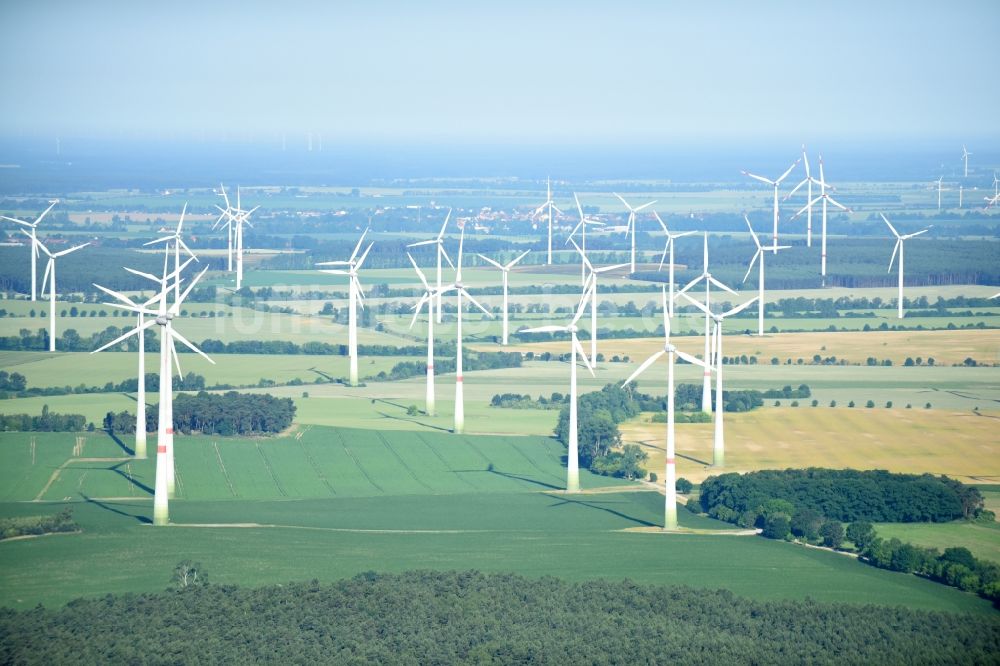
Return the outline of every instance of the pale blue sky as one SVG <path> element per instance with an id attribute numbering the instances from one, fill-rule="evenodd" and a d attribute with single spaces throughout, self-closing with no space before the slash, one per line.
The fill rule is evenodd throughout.
<path id="1" fill-rule="evenodd" d="M 4 0 L 0 6 L 0 78 L 4 93 L 0 124 L 4 136 L 143 134 L 229 136 L 323 133 L 325 138 L 575 142 L 583 144 L 618 139 L 661 141 L 781 137 L 797 141 L 830 136 L 890 138 L 894 136 L 997 137 L 1000 2 L 737 2 L 301 2 L 104 2 Z"/>

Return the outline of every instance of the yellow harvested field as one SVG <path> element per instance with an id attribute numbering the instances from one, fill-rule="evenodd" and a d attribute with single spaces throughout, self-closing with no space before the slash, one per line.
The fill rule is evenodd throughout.
<path id="1" fill-rule="evenodd" d="M 784 333 L 761 337 L 741 335 L 727 335 L 724 340 L 724 352 L 726 356 L 757 355 L 767 364 L 775 356 L 783 363 L 786 358 L 803 358 L 808 363 L 816 353 L 825 358 L 830 356 L 856 363 L 864 363 L 870 355 L 879 359 L 889 358 L 897 365 L 902 364 L 907 357 L 926 359 L 933 356 L 937 365 L 949 365 L 963 362 L 968 356 L 982 363 L 1000 363 L 1000 330 L 964 330 L 914 331 L 826 332 Z M 635 362 L 663 348 L 663 338 L 599 339 L 599 350 L 607 357 L 627 355 Z M 510 346 L 510 351 L 565 353 L 566 342 L 542 342 Z M 680 350 L 693 354 L 703 354 L 704 342 L 701 336 L 672 337 L 672 340 Z"/>
<path id="2" fill-rule="evenodd" d="M 944 474 L 964 482 L 979 483 L 1000 483 L 1000 415 L 940 410 L 924 410 L 803 407 L 768 408 L 725 416 L 726 472 L 744 472 L 753 470 L 816 467 L 871 469 L 885 469 L 896 472 Z M 712 468 L 713 424 L 683 424 L 676 426 L 678 476 L 697 482 L 721 471 Z M 649 422 L 650 414 L 644 414 L 641 421 L 622 423 L 623 443 L 639 443 L 650 456 L 645 467 L 663 477 L 666 424 Z"/>

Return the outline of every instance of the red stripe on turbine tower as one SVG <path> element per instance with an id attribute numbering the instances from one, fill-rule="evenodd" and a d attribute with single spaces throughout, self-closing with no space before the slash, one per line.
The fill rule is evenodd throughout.
<path id="1" fill-rule="evenodd" d="M 430 363 L 426 366 L 428 370 L 433 370 L 434 368 L 434 364 Z"/>
<path id="2" fill-rule="evenodd" d="M 462 376 L 458 376 L 456 379 L 456 382 L 460 383 L 463 382 L 463 378 Z"/>
<path id="3" fill-rule="evenodd" d="M 169 427 L 165 429 L 165 434 L 172 435 L 174 434 L 174 429 Z"/>
<path id="4" fill-rule="evenodd" d="M 671 465 L 675 464 L 675 458 L 667 458 L 666 460 L 666 464 L 670 464 Z"/>
<path id="5" fill-rule="evenodd" d="M 158 445 L 157 452 L 159 454 L 165 454 L 166 452 L 166 446 L 164 445 Z"/>

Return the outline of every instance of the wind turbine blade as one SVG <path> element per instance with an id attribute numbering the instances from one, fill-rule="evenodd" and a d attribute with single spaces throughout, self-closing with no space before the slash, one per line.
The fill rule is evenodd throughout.
<path id="1" fill-rule="evenodd" d="M 883 213 L 879 213 L 884 222 L 886 223 L 896 238 L 899 239 L 900 235 Z"/>
<path id="2" fill-rule="evenodd" d="M 568 331 L 568 327 L 552 325 L 522 329 L 516 331 L 517 334 L 524 333 L 547 333 L 564 332 Z"/>
<path id="3" fill-rule="evenodd" d="M 428 294 L 424 294 L 417 303 L 415 307 L 415 311 L 413 317 L 409 326 L 409 329 L 412 329 L 416 322 L 422 308 L 424 304 L 432 298 Z"/>
<path id="4" fill-rule="evenodd" d="M 749 265 L 746 273 L 742 281 L 744 284 L 752 270 L 755 263 L 761 255 L 762 251 L 758 243 L 758 249 L 754 255 Z"/>
<path id="5" fill-rule="evenodd" d="M 435 239 L 440 242 L 443 238 L 445 231 L 450 219 L 452 212 L 452 208 L 449 208 L 447 215 L 446 213 L 446 218 L 443 224 L 439 233 Z"/>
<path id="6" fill-rule="evenodd" d="M 891 272 L 894 261 L 897 253 L 902 242 L 902 240 L 897 237 L 897 240 L 894 246 L 894 249 L 888 266 L 887 273 Z"/>
<path id="7" fill-rule="evenodd" d="M 686 293 L 682 293 L 681 295 L 691 303 L 708 315 L 712 316 L 711 312 L 705 305 L 698 301 L 692 298 Z"/>
<path id="8" fill-rule="evenodd" d="M 170 333 L 171 337 L 180 342 L 193 351 L 198 354 L 206 360 L 214 365 L 215 363 L 211 358 L 190 342 L 181 334 L 171 326 Z"/>
<path id="9" fill-rule="evenodd" d="M 761 247 L 761 244 L 758 237 L 752 228 L 752 226 L 746 214 L 744 214 L 744 218 L 755 244 L 760 251 Z"/>
<path id="10" fill-rule="evenodd" d="M 920 235 L 925 233 L 930 230 L 929 229 L 925 229 L 908 235 L 904 238 L 912 238 Z"/>
<path id="11" fill-rule="evenodd" d="M 417 242 L 406 245 L 409 248 L 427 245 L 436 244 L 439 242 L 436 238 L 431 240 Z"/>
<path id="12" fill-rule="evenodd" d="M 41 287 L 41 292 L 44 293 L 47 284 L 49 279 L 53 264 L 54 260 L 50 257 L 47 262 L 45 270 Z"/>
<path id="13" fill-rule="evenodd" d="M 355 271 L 359 270 L 363 264 L 374 244 L 373 240 L 367 247 L 356 264 L 354 268 Z"/>
<path id="14" fill-rule="evenodd" d="M 782 200 L 786 201 L 796 193 L 801 187 L 809 182 L 808 169 L 807 170 L 807 177 L 798 183 Z"/>
<path id="15" fill-rule="evenodd" d="M 504 270 L 505 267 L 493 260 L 481 254 L 476 254 L 485 261 L 502 270 Z"/>
<path id="16" fill-rule="evenodd" d="M 146 273 L 127 267 L 123 269 L 134 274 L 151 280 L 158 283 L 162 283 L 163 279 L 160 278 L 147 273 Z"/>
<path id="17" fill-rule="evenodd" d="M 675 299 L 682 294 L 685 294 L 690 288 L 694 286 L 704 278 L 704 275 L 696 277 L 692 280 L 686 285 L 678 292 L 674 296 Z"/>
<path id="18" fill-rule="evenodd" d="M 582 210 L 582 207 L 578 199 L 578 195 L 574 191 L 574 198 L 582 224 L 584 219 L 584 214 Z M 575 234 L 575 228 L 573 232 Z"/>
<path id="19" fill-rule="evenodd" d="M 654 210 L 653 215 L 660 225 L 664 232 L 669 238 L 669 232 L 667 227 L 661 218 L 658 212 Z"/>
<path id="20" fill-rule="evenodd" d="M 183 375 L 179 360 L 179 356 L 176 351 L 176 348 L 174 342 L 174 335 L 168 336 L 169 352 L 170 356 L 173 360 L 177 371 L 178 377 L 183 377 Z"/>
<path id="21" fill-rule="evenodd" d="M 418 275 L 426 291 L 430 291 L 430 287 L 427 281 L 425 276 L 411 255 L 408 252 L 407 255 L 410 261 Z"/>
<path id="22" fill-rule="evenodd" d="M 165 237 L 161 237 L 145 243 L 143 243 L 143 247 L 163 242 L 168 242 L 174 240 L 174 236 L 167 236 Z"/>
<path id="23" fill-rule="evenodd" d="M 774 183 L 776 185 L 780 184 L 791 172 L 799 163 L 801 159 L 797 159 Z"/>
<path id="24" fill-rule="evenodd" d="M 587 268 L 592 272 L 594 271 L 593 267 L 587 258 L 585 253 L 575 241 L 571 237 L 568 242 L 572 244 L 576 250 L 580 255 Z"/>
<path id="25" fill-rule="evenodd" d="M 633 381 L 647 369 L 657 361 L 662 355 L 666 353 L 666 350 L 659 350 L 647 359 L 623 382 L 622 386 L 627 385 Z"/>
<path id="26" fill-rule="evenodd" d="M 90 241 L 56 253 L 51 257 L 57 258 L 71 253 L 90 245 Z"/>
<path id="27" fill-rule="evenodd" d="M 583 292 L 575 314 L 570 325 L 574 326 L 578 323 L 586 309 L 588 303 L 593 294 L 592 293 L 595 288 L 596 290 L 596 281 L 590 280 Z"/>
<path id="28" fill-rule="evenodd" d="M 514 266 L 526 256 L 530 253 L 530 250 L 526 250 L 520 255 L 516 258 L 507 264 L 506 267 L 508 270 Z"/>
<path id="29" fill-rule="evenodd" d="M 316 266 L 349 266 L 351 262 L 342 260 L 336 260 L 338 261 L 333 261 L 319 262 L 314 265 Z"/>
<path id="30" fill-rule="evenodd" d="M 128 331 L 112 341 L 105 344 L 97 349 L 89 353 L 93 354 L 105 350 L 118 344 L 130 337 L 137 334 L 142 330 L 148 329 L 152 326 L 156 325 L 155 319 L 149 319 L 141 326 Z"/>
<path id="31" fill-rule="evenodd" d="M 493 314 L 478 301 L 471 296 L 464 288 L 460 289 L 462 295 L 475 305 L 487 315 L 493 319 Z"/>
<path id="32" fill-rule="evenodd" d="M 638 212 L 658 202 L 656 201 L 658 200 L 654 200 L 647 203 L 643 204 L 639 206 L 634 209 L 634 212 Z"/>
<path id="33" fill-rule="evenodd" d="M 658 271 L 661 271 L 665 262 L 671 242 L 672 242 L 668 233 L 668 237 L 666 242 L 659 262 Z"/>
<path id="34" fill-rule="evenodd" d="M 42 220 L 52 209 L 59 201 L 57 198 L 56 200 L 52 201 L 48 207 L 38 216 L 32 226 L 37 226 Z"/>
<path id="35" fill-rule="evenodd" d="M 573 341 L 573 346 L 575 350 L 580 356 L 583 360 L 585 366 L 593 377 L 595 375 L 590 361 L 586 355 L 582 346 L 577 338 L 574 333 L 572 337 Z"/>
<path id="36" fill-rule="evenodd" d="M 464 225 L 461 230 L 459 247 L 457 260 L 457 264 L 455 268 L 456 272 L 456 284 L 460 284 L 461 282 L 462 259 L 464 248 Z"/>
<path id="37" fill-rule="evenodd" d="M 619 199 L 626 207 L 630 212 L 634 210 L 633 209 L 619 193 L 613 192 L 613 195 Z"/>
<path id="38" fill-rule="evenodd" d="M 836 201 L 828 195 L 826 195 L 826 199 L 829 203 L 838 208 L 846 212 L 854 212 L 850 208 L 843 205 Z"/>
<path id="39" fill-rule="evenodd" d="M 224 198 L 224 200 L 226 204 L 226 208 L 229 209 L 231 206 L 225 189 L 224 184 L 220 183 L 221 194 Z"/>
<path id="40" fill-rule="evenodd" d="M 769 179 L 761 176 L 750 173 L 746 171 L 740 171 L 744 175 L 750 177 L 766 184 L 773 186 L 775 183 Z"/>
<path id="41" fill-rule="evenodd" d="M 626 263 L 621 264 L 608 266 L 607 266 L 592 270 L 595 273 L 603 273 L 627 267 L 630 264 Z"/>
<path id="42" fill-rule="evenodd" d="M 142 307 L 123 294 L 114 291 L 93 282 L 93 286 L 94 286 L 105 293 L 135 308 L 140 308 Z"/>
<path id="43" fill-rule="evenodd" d="M 182 239 L 178 237 L 177 241 L 182 249 L 183 248 L 188 255 L 193 259 L 198 260 L 195 254 L 187 245 Z"/>
<path id="44" fill-rule="evenodd" d="M 684 352 L 675 349 L 675 354 L 680 358 L 692 364 L 700 366 L 707 369 L 710 369 L 707 363 L 702 360 Z"/>
<path id="45" fill-rule="evenodd" d="M 176 315 L 179 313 L 181 304 L 187 297 L 199 281 L 205 274 L 208 270 L 207 266 L 199 273 L 195 277 L 177 299 L 171 307 L 169 311 Z"/>
<path id="46" fill-rule="evenodd" d="M 732 316 L 742 311 L 758 300 L 758 297 L 754 297 L 749 300 L 739 305 L 720 315 L 720 318 L 724 318 Z"/>
<path id="47" fill-rule="evenodd" d="M 6 216 L 0 216 L 0 219 L 6 220 L 12 222 L 22 225 L 29 228 L 34 228 L 35 224 L 10 217 Z"/>
<path id="48" fill-rule="evenodd" d="M 455 264 L 453 263 L 445 249 L 443 245 L 439 243 L 438 247 L 441 254 L 448 264 L 454 269 L 456 268 Z"/>
<path id="49" fill-rule="evenodd" d="M 708 278 L 712 284 L 719 288 L 729 292 L 734 295 L 737 295 L 737 292 L 719 281 L 713 277 Z"/>
<path id="50" fill-rule="evenodd" d="M 793 220 L 805 212 L 812 206 L 819 202 L 823 199 L 823 195 L 819 195 L 809 202 L 804 206 L 789 219 L 789 221 Z"/>
<path id="51" fill-rule="evenodd" d="M 340 269 L 321 269 L 318 271 L 325 274 L 338 275 L 350 275 L 349 271 Z"/>
<path id="52" fill-rule="evenodd" d="M 364 240 L 368 232 L 368 228 L 366 228 L 356 245 L 348 261 L 352 263 L 359 251 Z"/>

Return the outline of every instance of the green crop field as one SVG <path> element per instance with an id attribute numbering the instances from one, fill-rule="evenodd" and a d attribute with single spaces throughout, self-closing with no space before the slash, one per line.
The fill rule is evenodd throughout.
<path id="1" fill-rule="evenodd" d="M 561 447 L 547 439 L 365 431 L 315 427 L 285 437 L 250 440 L 177 437 L 179 498 L 171 503 L 171 528 L 149 528 L 151 461 L 130 461 L 115 442 L 103 434 L 88 435 L 79 456 L 73 456 L 74 435 L 36 434 L 32 463 L 30 434 L 5 434 L 0 441 L 0 478 L 4 492 L 0 516 L 20 516 L 54 512 L 70 500 L 83 533 L 0 542 L 0 604 L 16 607 L 62 603 L 76 596 L 162 589 L 177 560 L 200 560 L 215 582 L 253 584 L 309 578 L 332 580 L 366 570 L 397 571 L 416 568 L 516 571 L 530 576 L 556 575 L 574 580 L 607 578 L 725 588 L 760 599 L 805 598 L 856 603 L 878 602 L 944 610 L 989 612 L 987 603 L 977 598 L 924 580 L 873 569 L 844 556 L 748 536 L 649 533 L 623 530 L 657 525 L 662 516 L 663 495 L 583 473 L 583 486 L 596 490 L 567 497 L 562 491 Z M 731 526 L 680 511 L 682 527 L 733 532 Z M 57 502 L 30 502 L 41 493 Z"/>
<path id="2" fill-rule="evenodd" d="M 980 523 L 961 521 L 949 523 L 879 523 L 875 525 L 877 534 L 886 539 L 895 537 L 903 541 L 924 547 L 936 548 L 941 552 L 950 547 L 966 547 L 978 558 L 986 559 L 1000 564 L 1000 523 Z"/>

